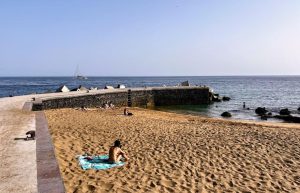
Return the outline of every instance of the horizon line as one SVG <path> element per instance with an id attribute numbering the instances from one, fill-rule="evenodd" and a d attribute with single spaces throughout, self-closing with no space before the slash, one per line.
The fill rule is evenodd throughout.
<path id="1" fill-rule="evenodd" d="M 297 74 L 281 75 L 275 74 L 273 75 L 113 75 L 103 76 L 101 75 L 97 76 L 93 75 L 89 76 L 88 75 L 84 77 L 253 77 L 274 76 L 280 77 L 289 76 L 300 76 L 300 74 L 296 75 Z M 75 76 L 65 75 L 58 76 L 48 75 L 38 75 L 40 76 L 32 75 L 20 75 L 22 76 L 16 75 L 12 75 L 14 76 L 0 76 L 0 78 L 20 78 L 25 77 L 23 78 L 36 77 L 73 77 Z"/>

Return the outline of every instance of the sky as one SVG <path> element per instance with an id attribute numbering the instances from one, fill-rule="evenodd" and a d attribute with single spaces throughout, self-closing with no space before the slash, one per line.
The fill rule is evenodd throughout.
<path id="1" fill-rule="evenodd" d="M 73 76 L 78 65 L 79 72 L 87 76 L 199 76 L 222 75 L 300 75 L 300 0 L 294 0 L 187 0 L 63 0 L 36 1 L 26 0 L 0 0 L 0 76 Z"/>

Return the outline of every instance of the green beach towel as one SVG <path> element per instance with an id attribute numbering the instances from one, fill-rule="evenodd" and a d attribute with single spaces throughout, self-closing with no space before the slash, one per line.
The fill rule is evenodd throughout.
<path id="1" fill-rule="evenodd" d="M 109 157 L 106 155 L 93 156 L 89 157 L 92 159 L 87 159 L 87 156 L 81 155 L 79 157 L 78 155 L 79 164 L 83 170 L 91 169 L 100 170 L 104 170 L 119 166 L 123 166 L 125 164 L 124 162 L 120 162 L 112 164 L 108 162 Z"/>

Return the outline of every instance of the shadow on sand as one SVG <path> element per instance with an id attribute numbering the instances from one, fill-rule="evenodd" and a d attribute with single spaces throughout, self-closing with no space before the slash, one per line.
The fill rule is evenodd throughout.
<path id="1" fill-rule="evenodd" d="M 28 137 L 22 137 L 18 138 L 19 137 L 13 139 L 16 140 L 22 140 L 26 141 L 30 140 L 34 140 L 34 138 L 28 138 L 30 137 L 26 138 Z"/>

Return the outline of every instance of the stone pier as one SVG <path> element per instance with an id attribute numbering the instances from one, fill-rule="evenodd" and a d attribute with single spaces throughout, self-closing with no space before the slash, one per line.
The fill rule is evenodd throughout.
<path id="1" fill-rule="evenodd" d="M 33 110 L 40 110 L 60 108 L 89 107 L 99 107 L 106 103 L 112 103 L 116 106 L 128 106 L 141 107 L 158 106 L 181 105 L 186 105 L 209 104 L 211 100 L 210 101 L 209 88 L 207 87 L 154 87 L 150 88 L 143 88 L 121 89 L 112 89 L 100 90 L 85 92 L 84 91 L 80 92 L 59 93 L 48 96 L 48 95 L 39 97 L 34 100 L 33 105 Z"/>

